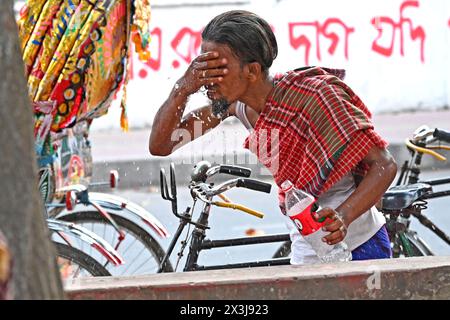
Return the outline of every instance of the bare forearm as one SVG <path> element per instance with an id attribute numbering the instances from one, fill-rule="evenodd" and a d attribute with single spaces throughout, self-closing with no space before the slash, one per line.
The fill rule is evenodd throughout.
<path id="1" fill-rule="evenodd" d="M 389 187 L 395 177 L 397 167 L 395 161 L 390 157 L 384 157 L 375 161 L 370 164 L 370 168 L 364 178 L 349 198 L 335 210 L 341 214 L 345 224 L 347 226 L 364 213 L 377 203 L 384 193 Z"/>
<path id="2" fill-rule="evenodd" d="M 175 146 L 181 146 L 192 139 L 185 140 L 182 136 L 186 131 L 190 134 L 189 128 L 191 124 L 188 116 L 186 121 L 182 121 L 182 117 L 186 106 L 187 97 L 196 92 L 203 86 L 209 85 L 212 86 L 223 81 L 223 77 L 228 71 L 225 67 L 228 62 L 224 59 L 219 58 L 218 52 L 207 52 L 200 55 L 193 60 L 183 76 L 177 82 L 168 98 L 160 108 L 155 117 L 149 140 L 149 150 L 152 155 L 168 155 L 173 151 Z M 173 140 L 172 135 L 177 128 L 188 129 L 180 132 L 181 136 Z M 181 143 L 177 142 L 182 139 Z"/>
<path id="3" fill-rule="evenodd" d="M 183 93 L 175 86 L 168 98 L 160 108 L 157 113 L 154 119 L 152 129 L 150 136 L 149 145 L 150 152 L 153 154 L 164 153 L 169 153 L 172 148 L 175 141 L 171 141 L 171 136 L 174 130 L 179 128 L 186 105 L 187 95 Z"/>
<path id="4" fill-rule="evenodd" d="M 394 160 L 387 150 L 374 147 L 369 152 L 367 156 L 362 161 L 369 165 L 369 170 L 364 178 L 349 198 L 341 204 L 338 208 L 334 209 L 326 207 L 318 211 L 315 215 L 316 221 L 326 217 L 330 219 L 325 223 L 324 230 L 330 232 L 323 240 L 330 245 L 338 243 L 344 239 L 347 233 L 348 227 L 352 222 L 376 204 L 393 180 L 395 176 L 397 168 L 396 164 Z"/>

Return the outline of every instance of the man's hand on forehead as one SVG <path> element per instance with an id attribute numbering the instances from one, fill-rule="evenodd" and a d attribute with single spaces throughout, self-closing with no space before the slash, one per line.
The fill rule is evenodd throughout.
<path id="1" fill-rule="evenodd" d="M 216 51 L 212 51 L 210 52 L 206 52 L 199 55 L 198 57 L 194 59 L 194 63 L 196 68 L 201 70 L 214 69 L 224 69 L 228 62 L 226 58 L 221 58 L 219 57 L 219 53 Z"/>
<path id="2" fill-rule="evenodd" d="M 195 93 L 203 86 L 209 85 L 212 86 L 223 81 L 223 77 L 230 71 L 226 67 L 228 62 L 226 58 L 219 58 L 219 52 L 215 51 L 209 51 L 201 54 L 194 59 L 192 61 L 184 75 L 178 82 L 178 84 L 185 94 L 189 95 Z"/>
<path id="3" fill-rule="evenodd" d="M 196 58 L 201 59 L 206 59 L 204 60 L 218 58 L 219 56 L 219 52 L 215 51 L 209 51 L 205 52 L 201 52 L 201 54 Z"/>

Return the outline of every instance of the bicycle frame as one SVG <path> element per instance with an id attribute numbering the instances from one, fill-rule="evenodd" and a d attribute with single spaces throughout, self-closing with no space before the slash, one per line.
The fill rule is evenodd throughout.
<path id="1" fill-rule="evenodd" d="M 247 262 L 221 265 L 202 266 L 197 264 L 198 257 L 201 250 L 217 248 L 238 246 L 277 242 L 286 241 L 290 239 L 289 234 L 284 234 L 242 238 L 236 238 L 216 240 L 211 240 L 205 239 L 205 233 L 208 222 L 211 205 L 205 204 L 198 220 L 195 228 L 192 233 L 192 238 L 189 252 L 184 271 L 203 270 L 226 269 L 234 268 L 253 267 L 281 265 L 289 264 L 290 260 L 289 258 L 283 259 L 274 259 L 252 262 Z"/>
<path id="2" fill-rule="evenodd" d="M 228 264 L 210 265 L 208 266 L 198 265 L 197 262 L 201 251 L 216 248 L 231 247 L 235 246 L 261 244 L 265 243 L 282 242 L 290 240 L 289 234 L 278 234 L 266 236 L 260 236 L 244 238 L 237 238 L 214 240 L 206 239 L 206 230 L 209 229 L 209 217 L 212 203 L 204 203 L 203 207 L 196 222 L 192 221 L 192 210 L 189 206 L 184 213 L 178 214 L 176 211 L 177 206 L 175 178 L 174 168 L 172 163 L 170 170 L 171 186 L 171 192 L 168 191 L 164 170 L 161 170 L 161 189 L 163 198 L 172 201 L 173 212 L 180 220 L 180 224 L 169 246 L 165 256 L 160 265 L 158 273 L 163 272 L 165 265 L 168 261 L 179 238 L 187 224 L 193 224 L 195 227 L 191 234 L 191 240 L 185 265 L 183 271 L 190 271 L 209 270 L 237 268 L 282 265 L 286 265 L 290 263 L 290 258 L 278 259 L 270 259 L 262 261 L 247 262 Z M 194 208 L 196 200 L 194 199 Z M 180 254 L 184 249 L 182 247 Z"/>
<path id="3" fill-rule="evenodd" d="M 289 234 L 280 234 L 265 236 L 260 236 L 244 238 L 236 238 L 216 240 L 212 240 L 206 239 L 206 230 L 208 228 L 209 213 L 211 209 L 211 205 L 205 204 L 198 219 L 195 223 L 195 228 L 192 232 L 192 237 L 185 266 L 183 271 L 209 270 L 237 268 L 282 265 L 286 265 L 290 263 L 290 259 L 272 259 L 260 261 L 204 266 L 197 264 L 198 258 L 201 251 L 216 248 L 239 246 L 278 242 L 282 242 L 290 240 Z M 158 272 L 162 272 L 166 262 L 186 225 L 189 221 L 184 222 L 186 223 L 181 223 L 170 244 L 165 257 Z"/>

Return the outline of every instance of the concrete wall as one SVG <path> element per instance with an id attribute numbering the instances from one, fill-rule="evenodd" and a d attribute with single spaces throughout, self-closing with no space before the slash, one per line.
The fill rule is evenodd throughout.
<path id="1" fill-rule="evenodd" d="M 222 300 L 309 299 L 450 299 L 450 257 L 421 257 L 413 258 L 378 260 L 308 266 L 287 266 L 208 271 L 162 274 L 135 277 L 97 278 L 76 280 L 66 288 L 68 297 L 72 299 L 147 299 L 170 300 L 186 299 L 193 300 Z"/>

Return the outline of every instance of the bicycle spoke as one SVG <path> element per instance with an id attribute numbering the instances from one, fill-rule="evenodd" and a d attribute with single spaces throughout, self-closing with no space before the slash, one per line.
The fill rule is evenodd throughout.
<path id="1" fill-rule="evenodd" d="M 140 254 L 135 255 L 137 256 L 140 256 L 145 249 L 146 251 L 146 248 L 142 248 L 139 253 Z M 133 264 L 129 264 L 128 266 L 124 271 L 125 274 L 128 270 Z"/>
<path id="2" fill-rule="evenodd" d="M 128 251 L 132 245 L 136 243 L 138 240 L 137 238 L 133 237 L 135 239 L 131 242 L 130 240 L 130 242 L 126 248 L 122 250 L 121 251 L 125 253 L 128 252 Z M 124 256 L 123 258 L 125 258 Z"/>
<path id="3" fill-rule="evenodd" d="M 81 266 L 76 264 L 77 268 L 73 274 L 72 277 L 72 279 L 76 278 L 81 272 Z M 72 261 L 71 265 L 75 264 L 73 262 Z"/>
<path id="4" fill-rule="evenodd" d="M 152 260 L 148 259 L 146 260 L 140 264 L 136 270 L 135 269 L 133 273 L 134 273 L 138 274 L 137 273 L 141 274 L 141 273 L 137 271 L 140 271 L 143 266 L 147 267 L 148 265 L 148 263 L 147 262 Z M 149 268 L 147 269 L 155 270 L 155 268 Z"/>

